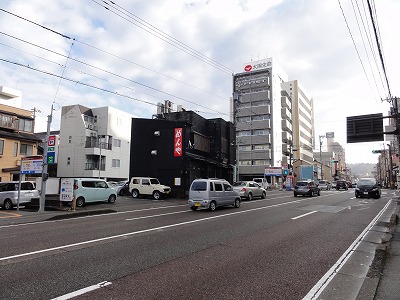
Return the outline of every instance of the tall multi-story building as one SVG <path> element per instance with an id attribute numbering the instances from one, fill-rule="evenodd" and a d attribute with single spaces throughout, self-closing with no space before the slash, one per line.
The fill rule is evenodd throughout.
<path id="1" fill-rule="evenodd" d="M 111 107 L 89 108 L 80 105 L 62 106 L 61 116 L 59 154 L 58 159 L 57 177 L 95 177 L 104 178 L 110 180 L 127 180 L 129 176 L 131 125 L 131 121 L 133 116 L 125 112 Z"/>
<path id="2" fill-rule="evenodd" d="M 314 160 L 313 151 L 315 144 L 314 121 L 314 107 L 313 100 L 302 86 L 297 80 L 295 80 L 282 83 L 282 90 L 287 93 L 292 105 L 291 114 L 291 119 L 293 127 L 293 131 L 291 144 L 293 159 L 297 161 L 299 160 L 303 162 L 302 164 L 312 165 Z M 285 152 L 291 152 L 289 150 Z"/>
<path id="3" fill-rule="evenodd" d="M 278 63 L 271 58 L 256 61 L 245 64 L 243 72 L 233 75 L 233 111 L 234 121 L 236 128 L 236 135 L 237 161 L 238 169 L 237 180 L 250 180 L 254 177 L 263 177 L 267 174 L 267 180 L 271 183 L 277 183 L 279 175 L 273 176 L 265 173 L 265 167 L 272 167 L 281 168 L 284 163 L 289 161 L 289 157 L 288 153 L 283 153 L 288 144 L 284 140 L 288 141 L 292 139 L 291 104 L 285 97 L 285 103 L 282 103 L 281 90 L 281 84 L 287 81 L 288 77 Z"/>
<path id="4" fill-rule="evenodd" d="M 0 181 L 18 180 L 20 172 L 20 163 L 22 157 L 29 156 L 33 156 L 37 155 L 38 145 L 40 139 L 34 135 L 34 117 L 32 111 L 13 106 L 20 104 L 21 92 L 2 86 L 0 89 L 0 103 L 8 103 L 11 105 L 0 104 Z"/>

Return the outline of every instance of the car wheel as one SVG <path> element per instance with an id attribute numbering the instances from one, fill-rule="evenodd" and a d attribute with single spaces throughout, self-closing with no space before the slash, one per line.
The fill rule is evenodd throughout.
<path id="1" fill-rule="evenodd" d="M 111 203 L 115 203 L 116 199 L 116 196 L 114 195 L 110 195 L 108 199 L 108 202 Z"/>
<path id="2" fill-rule="evenodd" d="M 3 207 L 5 210 L 11 210 L 13 207 L 12 201 L 10 199 L 6 199 L 4 202 Z"/>
<path id="3" fill-rule="evenodd" d="M 80 197 L 76 199 L 76 205 L 77 207 L 81 207 L 84 206 L 85 202 L 85 199 L 82 197 Z"/>
<path id="4" fill-rule="evenodd" d="M 382 198 L 380 197 L 382 196 L 378 194 L 375 198 L 378 199 Z"/>
<path id="5" fill-rule="evenodd" d="M 159 200 L 161 197 L 161 193 L 158 191 L 154 191 L 153 193 L 153 197 L 155 200 Z"/>
<path id="6" fill-rule="evenodd" d="M 317 195 L 318 196 L 320 196 L 320 190 L 318 190 Z"/>
<path id="7" fill-rule="evenodd" d="M 189 207 L 192 209 L 190 210 L 196 211 L 198 208 L 199 207 L 193 206 Z"/>
<path id="8" fill-rule="evenodd" d="M 265 199 L 266 197 L 266 193 L 264 191 L 261 196 L 262 199 Z"/>
<path id="9" fill-rule="evenodd" d="M 251 201 L 253 199 L 252 194 L 253 193 L 249 193 L 247 197 L 248 200 Z"/>
<path id="10" fill-rule="evenodd" d="M 209 206 L 209 210 L 211 211 L 215 211 L 216 209 L 216 202 L 214 201 L 212 201 Z"/>
<path id="11" fill-rule="evenodd" d="M 234 207 L 237 208 L 239 208 L 241 204 L 241 203 L 240 199 L 235 199 Z"/>
<path id="12" fill-rule="evenodd" d="M 140 195 L 138 190 L 134 189 L 133 191 L 132 189 L 132 197 L 135 198 L 139 198 L 139 194 Z"/>
<path id="13" fill-rule="evenodd" d="M 294 197 L 297 197 L 297 193 L 294 193 Z"/>
<path id="14" fill-rule="evenodd" d="M 357 194 L 354 195 L 356 196 L 354 197 L 359 198 L 359 195 Z"/>
<path id="15" fill-rule="evenodd" d="M 124 190 L 121 190 L 119 194 L 120 196 L 124 196 L 125 194 Z"/>

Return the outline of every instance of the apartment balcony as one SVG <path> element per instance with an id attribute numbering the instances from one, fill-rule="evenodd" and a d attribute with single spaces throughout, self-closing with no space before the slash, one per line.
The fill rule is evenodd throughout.
<path id="1" fill-rule="evenodd" d="M 94 162 L 90 163 L 89 162 L 85 163 L 85 170 L 99 170 L 99 164 L 98 162 Z M 101 170 L 100 168 L 101 171 L 105 171 L 105 163 L 102 163 L 100 166 Z"/>
<path id="2" fill-rule="evenodd" d="M 282 130 L 290 131 L 291 133 L 292 129 L 292 124 L 287 120 L 282 120 Z"/>
<path id="3" fill-rule="evenodd" d="M 112 150 L 112 144 L 110 143 L 98 142 L 100 141 L 96 140 L 87 139 L 85 142 L 85 148 L 100 148 L 101 145 L 101 149 L 110 150 Z"/>
<path id="4" fill-rule="evenodd" d="M 282 134 L 282 141 L 285 143 L 289 142 L 287 141 L 292 141 L 293 139 L 293 137 L 291 133 L 287 131 L 283 131 Z"/>
<path id="5" fill-rule="evenodd" d="M 282 119 L 291 120 L 292 118 L 292 114 L 288 108 L 285 107 L 281 109 L 281 115 Z"/>
<path id="6" fill-rule="evenodd" d="M 292 108 L 292 104 L 289 98 L 284 96 L 281 96 L 281 106 L 284 108 L 290 109 Z"/>

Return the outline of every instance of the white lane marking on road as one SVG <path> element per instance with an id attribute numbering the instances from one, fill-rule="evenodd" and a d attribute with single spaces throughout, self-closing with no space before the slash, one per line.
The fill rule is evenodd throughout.
<path id="1" fill-rule="evenodd" d="M 184 205 L 175 205 L 159 207 L 154 207 L 150 208 L 133 210 L 127 211 L 115 212 L 107 214 L 102 214 L 86 216 L 72 218 L 56 220 L 49 220 L 43 221 L 33 222 L 18 224 L 13 224 L 0 226 L 0 229 L 3 228 L 18 227 L 23 226 L 34 225 L 50 223 L 72 221 L 80 219 L 92 218 L 105 217 L 105 216 L 123 214 L 138 212 L 154 210 L 172 208 L 188 206 L 186 204 Z"/>
<path id="2" fill-rule="evenodd" d="M 300 215 L 296 217 L 290 218 L 293 220 L 294 220 L 307 216 L 317 212 L 318 211 L 312 211 L 307 213 L 306 213 L 302 215 Z"/>
<path id="3" fill-rule="evenodd" d="M 141 230 L 112 236 L 95 239 L 56 247 L 39 250 L 20 254 L 4 257 L 0 257 L 0 261 L 3 261 L 16 258 L 25 257 L 48 252 L 66 249 L 78 246 L 85 245 L 108 240 L 115 239 L 123 237 L 131 236 L 143 233 L 151 232 L 185 225 L 226 217 L 260 210 L 292 204 L 296 203 L 300 203 L 314 198 L 311 197 L 300 200 L 291 201 L 278 204 L 245 210 L 231 213 L 214 216 L 178 223 L 163 226 Z"/>
<path id="4" fill-rule="evenodd" d="M 53 300 L 67 300 L 73 298 L 77 296 L 82 295 L 89 292 L 112 284 L 111 282 L 105 281 L 82 289 L 66 294 L 52 299 Z"/>
<path id="5" fill-rule="evenodd" d="M 392 200 L 391 198 L 383 208 L 371 222 L 364 230 L 355 240 L 332 267 L 324 275 L 302 300 L 308 300 L 317 299 L 324 290 L 333 279 L 340 270 L 351 256 L 353 254 L 354 250 L 361 242 L 363 238 L 367 233 L 375 224 L 388 207 Z"/>
<path id="6" fill-rule="evenodd" d="M 125 219 L 126 221 L 137 220 L 151 218 L 155 217 L 171 215 L 176 214 L 185 213 L 192 212 L 188 210 L 184 210 L 186 211 L 181 211 L 169 213 L 153 215 L 148 216 L 138 217 L 133 218 Z"/>

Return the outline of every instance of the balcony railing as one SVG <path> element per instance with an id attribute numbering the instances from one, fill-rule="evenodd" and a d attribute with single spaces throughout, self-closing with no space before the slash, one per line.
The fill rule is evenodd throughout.
<path id="1" fill-rule="evenodd" d="M 95 163 L 85 163 L 85 170 L 99 170 L 99 164 L 98 162 L 93 162 Z M 101 169 L 100 169 L 101 171 L 105 171 L 105 164 L 102 163 L 101 165 Z"/>
<path id="2" fill-rule="evenodd" d="M 101 142 L 94 140 L 86 140 L 85 144 L 85 148 L 100 148 L 101 145 L 101 149 L 110 150 L 112 150 L 112 145 L 111 143 L 107 143 Z"/>

